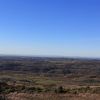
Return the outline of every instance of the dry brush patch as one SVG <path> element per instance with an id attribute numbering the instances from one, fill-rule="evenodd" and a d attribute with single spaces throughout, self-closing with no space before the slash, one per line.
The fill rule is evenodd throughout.
<path id="1" fill-rule="evenodd" d="M 48 93 L 35 94 L 21 93 L 11 93 L 7 95 L 8 100 L 100 100 L 100 95 L 98 94 L 92 94 L 88 93 L 82 94 L 84 93 L 76 94 L 56 94 L 50 93 L 52 94 Z"/>

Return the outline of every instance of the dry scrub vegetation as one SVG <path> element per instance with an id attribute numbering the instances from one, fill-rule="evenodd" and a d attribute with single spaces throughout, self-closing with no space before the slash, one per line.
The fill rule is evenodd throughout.
<path id="1" fill-rule="evenodd" d="M 47 94 L 49 93 L 43 94 L 33 94 L 19 93 L 12 93 L 7 95 L 8 99 L 9 100 L 100 100 L 100 95 L 98 94 L 91 94 L 87 93 L 83 94 L 82 93 L 78 94 Z"/>
<path id="2" fill-rule="evenodd" d="M 27 58 L 15 57 L 11 57 L 5 58 L 7 57 L 1 57 L 0 60 L 0 100 L 100 100 L 100 60 L 86 59 L 79 59 L 51 58 L 30 58 L 32 57 Z"/>

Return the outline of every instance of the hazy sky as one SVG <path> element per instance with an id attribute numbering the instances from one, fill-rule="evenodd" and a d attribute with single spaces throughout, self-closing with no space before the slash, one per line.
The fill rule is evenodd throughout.
<path id="1" fill-rule="evenodd" d="M 100 0 L 0 0 L 0 54 L 29 55 L 51 56 L 72 56 L 91 57 L 100 57 Z"/>

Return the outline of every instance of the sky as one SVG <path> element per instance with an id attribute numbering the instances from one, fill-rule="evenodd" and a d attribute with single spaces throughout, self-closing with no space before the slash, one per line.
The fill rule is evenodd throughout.
<path id="1" fill-rule="evenodd" d="M 100 57 L 100 0 L 0 0 L 0 54 L 11 55 L 20 55 L 39 56 L 54 56 L 75 57 Z"/>

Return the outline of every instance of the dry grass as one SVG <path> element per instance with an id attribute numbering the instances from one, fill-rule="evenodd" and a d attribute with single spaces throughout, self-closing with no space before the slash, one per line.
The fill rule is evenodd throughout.
<path id="1" fill-rule="evenodd" d="M 82 94 L 52 94 L 48 93 L 50 94 L 46 93 L 38 94 L 34 94 L 20 93 L 12 93 L 7 95 L 8 99 L 9 100 L 100 100 L 100 95 L 98 94 L 92 94 L 88 93 Z"/>

